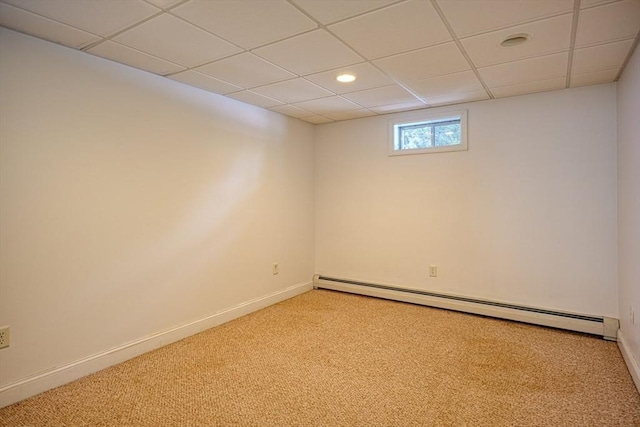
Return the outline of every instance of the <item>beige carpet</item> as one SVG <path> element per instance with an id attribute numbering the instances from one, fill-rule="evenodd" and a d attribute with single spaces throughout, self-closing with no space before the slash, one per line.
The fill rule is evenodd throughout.
<path id="1" fill-rule="evenodd" d="M 640 399 L 615 343 L 590 336 L 348 294 L 315 290 L 6 408 L 0 410 L 0 426 L 446 426 L 640 426 Z"/>

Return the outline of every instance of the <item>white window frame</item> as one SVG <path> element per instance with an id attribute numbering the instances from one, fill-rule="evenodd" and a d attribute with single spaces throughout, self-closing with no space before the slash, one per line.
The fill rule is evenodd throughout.
<path id="1" fill-rule="evenodd" d="M 460 110 L 458 111 L 453 111 L 433 113 L 427 112 L 406 114 L 390 120 L 389 123 L 389 156 L 396 156 L 447 152 L 460 151 L 464 151 L 468 149 L 467 138 L 467 110 Z M 460 144 L 446 146 L 432 147 L 416 149 L 395 149 L 398 132 L 399 127 L 409 125 L 435 123 L 452 119 L 460 118 Z"/>

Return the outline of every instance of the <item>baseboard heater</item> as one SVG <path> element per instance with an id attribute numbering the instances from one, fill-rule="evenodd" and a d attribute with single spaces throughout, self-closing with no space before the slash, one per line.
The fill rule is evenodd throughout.
<path id="1" fill-rule="evenodd" d="M 370 283 L 347 279 L 315 275 L 313 281 L 315 289 L 325 289 L 345 292 L 446 309 L 539 325 L 586 333 L 601 336 L 605 339 L 615 341 L 619 324 L 618 319 L 605 317 L 550 310 L 448 294 L 444 294 L 383 284 Z"/>

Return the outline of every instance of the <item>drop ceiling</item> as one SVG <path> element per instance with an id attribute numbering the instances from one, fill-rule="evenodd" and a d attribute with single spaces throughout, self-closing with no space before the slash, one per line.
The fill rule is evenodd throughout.
<path id="1" fill-rule="evenodd" d="M 616 81 L 640 36 L 640 0 L 243 0 L 0 0 L 0 25 L 212 92 L 316 124 L 408 110 Z M 500 42 L 513 35 L 527 35 L 527 43 L 511 47 L 501 47 Z M 339 83 L 334 78 L 345 71 L 358 76 L 354 83 Z"/>

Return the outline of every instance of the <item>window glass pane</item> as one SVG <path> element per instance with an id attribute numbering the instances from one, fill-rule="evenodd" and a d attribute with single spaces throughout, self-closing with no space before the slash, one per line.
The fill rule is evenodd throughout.
<path id="1" fill-rule="evenodd" d="M 439 125 L 435 126 L 435 146 L 444 146 L 457 145 L 461 143 L 460 134 L 460 126 L 459 122 L 454 124 Z"/>
<path id="2" fill-rule="evenodd" d="M 400 141 L 400 150 L 412 149 L 416 149 L 432 147 L 431 132 L 431 126 L 425 126 L 417 127 L 413 126 L 406 127 L 401 127 L 399 131 Z"/>
<path id="3" fill-rule="evenodd" d="M 389 156 L 416 154 L 434 153 L 467 150 L 466 123 L 467 111 L 457 111 L 455 112 L 418 114 L 414 113 L 409 114 L 402 118 L 389 121 Z"/>

